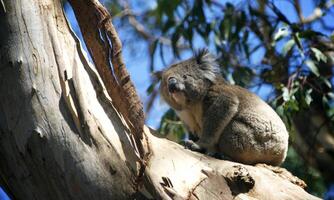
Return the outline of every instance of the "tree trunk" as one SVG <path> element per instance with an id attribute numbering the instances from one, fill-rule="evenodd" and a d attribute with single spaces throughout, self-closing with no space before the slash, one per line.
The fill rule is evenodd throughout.
<path id="1" fill-rule="evenodd" d="M 227 161 L 219 160 L 186 150 L 180 145 L 153 135 L 154 131 L 142 126 L 143 117 L 141 107 L 132 84 L 122 63 L 119 41 L 108 14 L 97 0 L 73 1 L 72 5 L 75 11 L 85 37 L 86 42 L 94 61 L 96 68 L 89 62 L 67 22 L 59 0 L 1 0 L 0 9 L 0 156 L 0 183 L 13 199 L 202 199 L 243 199 L 247 198 L 270 199 L 318 199 L 302 190 L 303 182 L 282 169 L 264 165 L 250 166 Z M 83 26 L 88 20 L 93 26 Z M 106 65 L 111 57 L 112 66 Z"/>
<path id="2" fill-rule="evenodd" d="M 103 87 L 94 68 L 87 61 L 78 43 L 71 32 L 65 18 L 60 1 L 16 0 L 5 0 L 2 8 L 0 20 L 1 57 L 0 72 L 0 137 L 1 171 L 2 183 L 15 199 L 107 199 L 111 197 L 118 199 L 128 198 L 136 190 L 134 181 L 136 161 L 134 153 L 130 144 L 125 134 L 126 128 L 104 92 Z"/>

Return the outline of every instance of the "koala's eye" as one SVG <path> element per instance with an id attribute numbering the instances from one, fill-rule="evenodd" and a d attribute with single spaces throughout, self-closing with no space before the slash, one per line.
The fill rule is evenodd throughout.
<path id="1" fill-rule="evenodd" d="M 187 75 L 183 75 L 183 79 L 187 79 Z"/>

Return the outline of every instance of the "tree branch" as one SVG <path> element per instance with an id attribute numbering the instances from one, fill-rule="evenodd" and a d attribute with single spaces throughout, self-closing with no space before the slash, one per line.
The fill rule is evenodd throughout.
<path id="1" fill-rule="evenodd" d="M 303 17 L 300 4 L 299 0 L 294 0 L 293 4 L 298 16 L 300 21 L 302 21 L 304 17 Z"/>
<path id="2" fill-rule="evenodd" d="M 307 17 L 305 19 L 305 17 L 301 15 L 301 24 L 306 24 L 311 23 L 321 18 L 327 10 L 329 10 L 334 4 L 334 2 L 330 0 L 331 1 L 326 2 L 325 6 L 323 8 L 317 7 L 313 10 L 312 14 L 311 14 Z"/>
<path id="3" fill-rule="evenodd" d="M 97 1 L 92 0 L 88 1 L 75 1 L 71 0 L 70 2 L 74 10 L 83 35 L 96 67 L 100 75 L 115 106 L 123 116 L 134 135 L 137 147 L 141 158 L 143 158 L 145 154 L 140 140 L 143 138 L 142 131 L 144 123 L 144 114 L 141 102 L 135 90 L 135 88 L 125 67 L 122 57 L 122 45 L 114 27 L 111 21 L 111 17 L 106 9 Z"/>

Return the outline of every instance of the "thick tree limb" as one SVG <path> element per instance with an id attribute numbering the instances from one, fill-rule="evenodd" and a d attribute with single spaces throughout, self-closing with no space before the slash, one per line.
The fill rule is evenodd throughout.
<path id="1" fill-rule="evenodd" d="M 277 167 L 273 167 L 261 164 L 254 166 L 245 165 L 228 161 L 218 160 L 199 153 L 192 152 L 179 145 L 164 139 L 157 138 L 147 132 L 153 153 L 148 163 L 146 170 L 146 176 L 150 178 L 152 185 L 148 190 L 164 199 L 253 199 L 298 199 L 302 200 L 307 199 L 319 199 L 306 193 L 300 186 L 305 186 L 303 182 L 289 173 L 284 169 Z"/>
<path id="2" fill-rule="evenodd" d="M 136 164 L 140 161 L 128 137 L 126 125 L 112 105 L 98 74 L 83 53 L 76 38 L 71 33 L 65 18 L 60 1 L 14 0 L 5 0 L 6 12 L 0 11 L 0 76 L 0 163 L 1 185 L 5 185 L 7 190 L 16 199 L 108 199 L 112 197 L 116 199 L 127 199 L 136 192 L 135 176 L 139 173 Z"/>
<path id="3" fill-rule="evenodd" d="M 101 5 L 99 1 L 94 0 L 86 1 L 76 1 L 70 1 L 75 13 L 86 43 L 97 69 L 115 106 L 125 118 L 135 137 L 142 139 L 142 131 L 144 123 L 144 115 L 142 105 L 128 74 L 123 61 L 121 52 L 122 50 L 122 45 L 114 27 L 111 21 L 111 17 L 105 8 Z M 143 148 L 140 143 L 136 143 L 141 157 L 144 157 L 143 152 Z M 121 95 L 125 98 L 120 98 Z"/>

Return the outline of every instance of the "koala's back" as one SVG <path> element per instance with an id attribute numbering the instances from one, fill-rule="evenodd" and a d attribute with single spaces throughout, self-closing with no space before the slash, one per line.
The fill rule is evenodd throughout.
<path id="1" fill-rule="evenodd" d="M 219 80 L 209 89 L 207 96 L 204 100 L 204 112 L 222 95 L 231 96 L 235 95 L 238 100 L 238 112 L 236 114 L 225 128 L 221 134 L 218 150 L 236 161 L 248 164 L 252 164 L 260 162 L 270 164 L 277 165 L 283 162 L 286 156 L 288 145 L 288 133 L 283 122 L 273 109 L 266 103 L 257 96 L 245 89 L 238 86 L 228 84 L 223 80 Z M 218 110 L 215 112 L 225 112 L 222 110 Z M 220 123 L 218 118 L 216 123 Z"/>

